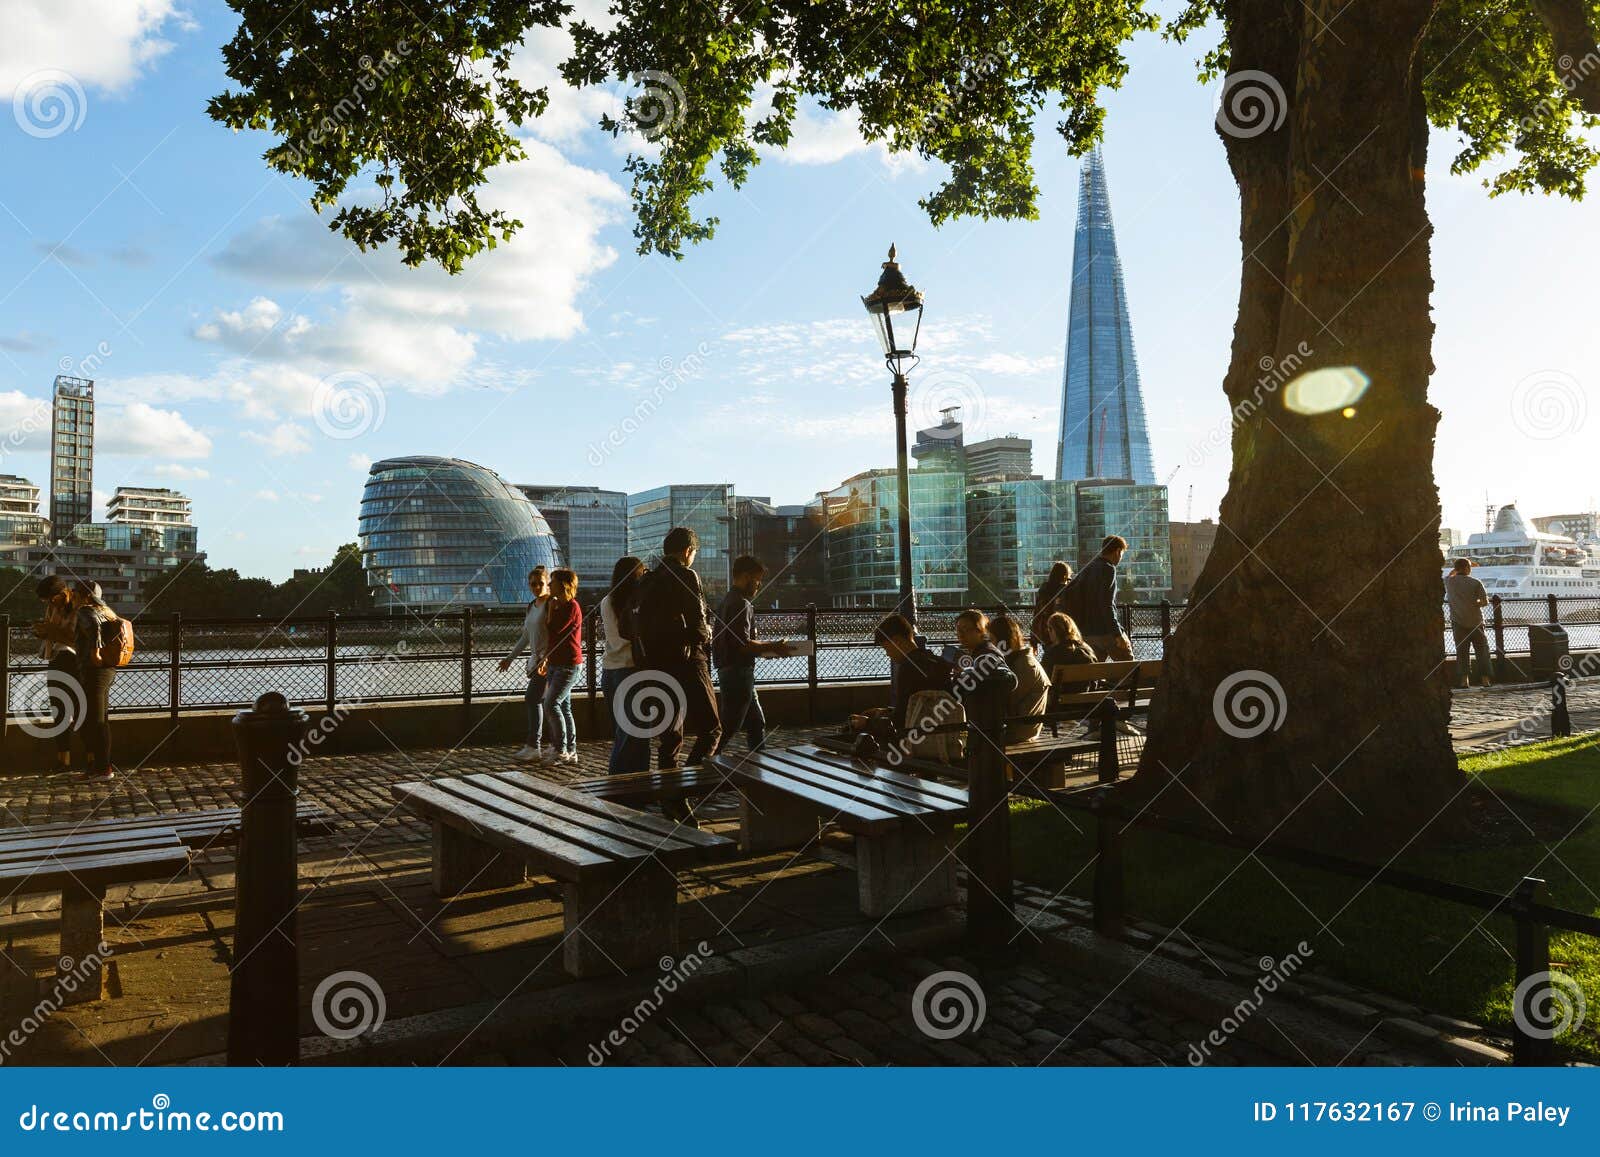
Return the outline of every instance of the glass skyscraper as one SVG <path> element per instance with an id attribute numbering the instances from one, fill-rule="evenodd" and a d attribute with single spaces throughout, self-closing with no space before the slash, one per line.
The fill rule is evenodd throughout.
<path id="1" fill-rule="evenodd" d="M 1083 158 L 1074 246 L 1062 416 L 1058 441 L 1057 479 L 1116 479 L 1143 484 L 1155 483 L 1145 412 L 1122 273 L 1119 261 L 1103 163 L 1098 148 Z"/>
<path id="2" fill-rule="evenodd" d="M 75 527 L 92 519 L 93 495 L 94 381 L 58 374 L 54 384 L 52 420 L 50 515 L 53 536 L 58 541 L 65 541 Z"/>
<path id="3" fill-rule="evenodd" d="M 1080 561 L 1075 483 L 1038 478 L 969 484 L 966 493 L 970 587 L 969 600 L 980 605 L 1031 606 L 1036 592 L 1056 561 L 1066 561 L 1076 569 Z"/>
<path id="4" fill-rule="evenodd" d="M 894 470 L 883 469 L 859 473 L 822 498 L 826 514 L 825 567 L 828 586 L 836 606 L 864 603 L 891 605 L 899 598 L 898 543 L 898 481 Z M 965 472 L 917 469 L 909 473 L 913 584 L 918 605 L 952 605 L 964 602 L 968 578 L 965 490 Z"/>
<path id="5" fill-rule="evenodd" d="M 1151 602 L 1165 598 L 1171 586 L 1172 571 L 1167 487 L 1158 485 L 1078 483 L 1076 508 L 1080 566 L 1098 553 L 1103 537 L 1116 534 L 1128 541 L 1129 549 L 1118 569 L 1119 581 L 1118 601 Z"/>
<path id="6" fill-rule="evenodd" d="M 608 592 L 612 570 L 617 561 L 629 553 L 627 494 L 588 486 L 549 486 L 520 484 L 516 487 L 532 501 L 551 527 L 566 563 L 579 577 L 581 600 L 587 605 L 591 599 L 598 600 Z"/>
<path id="7" fill-rule="evenodd" d="M 732 484 L 677 484 L 658 487 L 628 496 L 628 539 L 633 553 L 653 567 L 659 562 L 662 544 L 667 531 L 679 525 L 695 530 L 699 542 L 698 554 L 693 568 L 700 576 L 705 597 L 712 605 L 726 593 L 729 585 L 735 495 Z"/>
<path id="8" fill-rule="evenodd" d="M 359 537 L 369 584 L 376 589 L 376 607 L 422 611 L 456 610 L 468 606 L 491 607 L 523 604 L 528 598 L 526 575 L 536 565 L 559 567 L 563 561 L 548 523 L 527 497 L 487 468 L 459 459 L 425 456 L 386 459 L 372 464 L 361 502 Z"/>

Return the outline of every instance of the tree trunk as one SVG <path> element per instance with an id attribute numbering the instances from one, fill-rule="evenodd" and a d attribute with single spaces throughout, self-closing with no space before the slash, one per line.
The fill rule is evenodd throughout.
<path id="1" fill-rule="evenodd" d="M 1427 401 L 1431 341 L 1429 239 L 1422 171 L 1426 142 L 1418 48 L 1435 0 L 1309 0 L 1304 6 L 1237 0 L 1228 12 L 1233 74 L 1254 68 L 1277 79 L 1291 106 L 1280 129 L 1253 136 L 1223 135 L 1240 189 L 1244 266 L 1227 395 L 1234 413 L 1233 468 L 1216 543 L 1168 649 L 1163 687 L 1152 708 L 1150 738 L 1130 793 L 1174 807 L 1200 805 L 1230 829 L 1370 852 L 1397 845 L 1437 818 L 1463 785 L 1448 734 L 1449 688 L 1444 669 L 1439 504 L 1431 469 L 1437 412 Z M 1337 387 L 1364 381 L 1364 394 L 1341 397 Z"/>

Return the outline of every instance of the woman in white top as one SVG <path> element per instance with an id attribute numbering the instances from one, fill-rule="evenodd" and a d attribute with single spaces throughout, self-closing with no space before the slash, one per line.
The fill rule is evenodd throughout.
<path id="1" fill-rule="evenodd" d="M 637 667 L 631 633 L 632 610 L 640 579 L 646 572 L 644 562 L 628 555 L 614 565 L 610 590 L 600 605 L 605 642 L 601 666 L 601 687 L 613 716 L 613 743 L 608 764 L 608 773 L 615 774 L 649 770 L 649 741 L 641 728 L 631 722 L 624 696 L 618 694 L 625 680 Z"/>
<path id="2" fill-rule="evenodd" d="M 528 722 L 527 738 L 523 747 L 514 754 L 513 758 L 524 761 L 543 761 L 542 741 L 544 725 L 542 705 L 545 688 L 545 653 L 547 646 L 545 619 L 549 595 L 547 568 L 541 565 L 529 572 L 527 582 L 532 597 L 526 610 L 523 627 L 510 653 L 498 665 L 502 672 L 509 670 L 516 658 L 526 649 L 528 653 L 526 667 L 528 683 L 525 694 Z"/>

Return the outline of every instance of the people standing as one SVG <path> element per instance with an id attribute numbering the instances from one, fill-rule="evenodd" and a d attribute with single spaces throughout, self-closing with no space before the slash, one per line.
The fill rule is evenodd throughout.
<path id="1" fill-rule="evenodd" d="M 608 762 L 608 774 L 649 771 L 649 742 L 631 718 L 628 705 L 619 691 L 627 677 L 637 669 L 635 646 L 637 596 L 641 579 L 648 572 L 638 557 L 628 556 L 618 560 L 613 569 L 610 591 L 601 601 L 600 608 L 605 641 L 601 667 L 601 687 L 613 717 L 613 742 Z"/>
<path id="2" fill-rule="evenodd" d="M 77 677 L 83 692 L 83 713 L 79 726 L 82 736 L 85 761 L 84 778 L 91 780 L 112 780 L 117 772 L 111 760 L 112 743 L 109 722 L 109 692 L 116 675 L 116 659 L 103 654 L 104 626 L 118 621 L 118 615 L 101 599 L 98 584 L 80 581 L 70 587 L 70 604 L 73 615 L 74 633 L 73 649 L 77 659 Z"/>
<path id="3" fill-rule="evenodd" d="M 1470 576 L 1474 564 L 1465 557 L 1454 560 L 1452 572 L 1444 581 L 1457 662 L 1457 687 L 1471 686 L 1471 651 L 1475 649 L 1481 661 L 1481 686 L 1491 686 L 1492 663 L 1482 610 L 1490 602 L 1483 582 Z"/>
<path id="4" fill-rule="evenodd" d="M 1085 640 L 1102 660 L 1133 660 L 1131 642 L 1122 630 L 1116 615 L 1117 567 L 1128 548 L 1126 540 L 1115 534 L 1103 539 L 1101 551 L 1071 580 L 1062 596 L 1067 612 L 1076 620 Z"/>
<path id="5" fill-rule="evenodd" d="M 35 593 L 44 605 L 44 617 L 32 627 L 34 635 L 42 640 L 42 654 L 46 661 L 45 684 L 48 707 L 51 717 L 50 728 L 55 744 L 55 762 L 60 771 L 70 770 L 72 761 L 72 736 L 79 723 L 75 708 L 81 697 L 73 693 L 78 679 L 78 663 L 70 586 L 60 575 L 51 575 L 40 581 Z"/>
<path id="6" fill-rule="evenodd" d="M 1045 582 L 1038 588 L 1030 629 L 1033 640 L 1044 642 L 1044 627 L 1050 616 L 1063 610 L 1060 604 L 1062 595 L 1073 576 L 1072 567 L 1064 561 L 1058 561 L 1053 564 Z"/>
<path id="7" fill-rule="evenodd" d="M 763 744 L 766 734 L 765 718 L 756 686 L 756 659 L 783 654 L 781 645 L 758 642 L 753 600 L 765 575 L 765 566 L 754 556 L 742 555 L 732 563 L 730 588 L 717 610 L 712 652 L 720 689 L 719 705 L 721 738 L 715 750 L 718 754 L 729 747 L 736 733 L 744 729 L 749 750 L 754 752 Z"/>
<path id="8" fill-rule="evenodd" d="M 544 657 L 546 646 L 546 613 L 548 598 L 548 574 L 546 566 L 538 565 L 529 572 L 527 580 L 531 598 L 526 610 L 522 629 L 509 654 L 499 663 L 499 670 L 505 672 L 525 649 L 529 652 L 526 665 L 527 683 L 524 696 L 527 715 L 527 733 L 524 746 L 513 754 L 513 758 L 526 762 L 542 762 L 545 757 L 542 741 L 545 721 L 543 700 L 546 684 Z"/>
<path id="9" fill-rule="evenodd" d="M 545 690 L 543 700 L 544 713 L 551 729 L 553 755 L 544 760 L 548 764 L 571 766 L 578 764 L 576 723 L 571 706 L 571 696 L 581 674 L 583 661 L 582 640 L 583 613 L 577 600 L 578 578 L 574 570 L 559 568 L 551 572 L 549 599 L 546 606 Z"/>
<path id="10" fill-rule="evenodd" d="M 692 731 L 696 737 L 684 765 L 699 765 L 717 746 L 721 731 L 708 660 L 712 637 L 700 577 L 692 568 L 699 546 L 698 537 L 690 527 L 673 527 L 662 540 L 662 561 L 641 580 L 638 609 L 638 643 L 643 649 L 642 663 L 668 685 L 673 701 L 670 720 L 660 735 L 657 758 L 660 770 L 675 770 L 686 731 Z M 678 818 L 688 818 L 687 807 L 674 808 Z"/>
<path id="11" fill-rule="evenodd" d="M 1045 711 L 1050 689 L 1050 680 L 1035 653 L 1025 642 L 1020 623 L 1006 614 L 988 620 L 986 631 L 990 639 L 1001 651 L 1016 680 L 1016 687 L 1010 697 L 1007 714 L 1015 719 L 1039 716 Z M 1006 743 L 1025 742 L 1037 738 L 1044 726 L 1041 722 L 1009 724 L 1006 731 Z"/>

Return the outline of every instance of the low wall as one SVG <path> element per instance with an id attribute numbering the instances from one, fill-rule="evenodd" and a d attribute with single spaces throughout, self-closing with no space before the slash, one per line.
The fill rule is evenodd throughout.
<path id="1" fill-rule="evenodd" d="M 457 700 L 419 701 L 341 706 L 331 715 L 321 708 L 306 708 L 320 742 L 309 743 L 308 751 L 313 755 L 452 746 L 479 746 L 520 743 L 525 739 L 527 718 L 523 700 L 517 697 L 475 701 L 468 709 Z M 121 768 L 236 759 L 236 752 L 230 722 L 236 711 L 185 712 L 175 720 L 166 713 L 112 715 L 114 762 Z M 769 725 L 806 726 L 841 721 L 849 714 L 888 703 L 888 683 L 872 682 L 762 687 L 758 690 Z M 55 740 L 28 734 L 14 722 L 5 727 L 0 774 L 33 774 L 49 768 Z M 572 699 L 581 739 L 608 739 L 611 734 L 611 721 L 604 696 L 579 693 Z"/>

